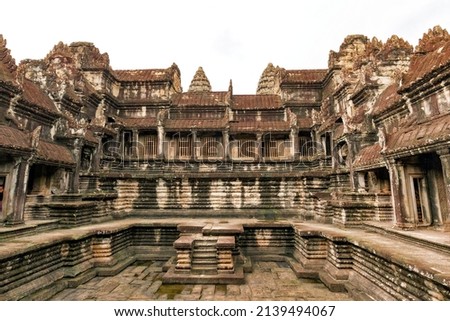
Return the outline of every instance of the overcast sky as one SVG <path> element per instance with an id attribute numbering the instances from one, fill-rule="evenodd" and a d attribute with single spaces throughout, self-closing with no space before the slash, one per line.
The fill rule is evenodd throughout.
<path id="1" fill-rule="evenodd" d="M 24 58 L 41 59 L 60 41 L 69 44 L 75 41 L 93 42 L 101 52 L 108 52 L 112 69 L 131 69 L 166 68 L 175 62 L 181 71 L 183 89 L 187 90 L 197 67 L 202 66 L 215 91 L 227 91 L 229 80 L 233 80 L 234 93 L 247 94 L 255 93 L 260 75 L 269 62 L 287 69 L 327 68 L 329 50 L 337 50 L 347 34 L 363 34 L 371 38 L 375 36 L 383 41 L 393 34 L 399 35 L 415 46 L 425 31 L 438 24 L 450 31 L 450 0 L 399 0 L 365 0 L 274 0 L 270 1 L 230 0 L 221 1 L 207 0 L 120 0 L 78 0 L 74 1 L 26 0 L 11 0 L 1 4 L 0 32 L 7 40 L 7 45 L 17 63 Z"/>

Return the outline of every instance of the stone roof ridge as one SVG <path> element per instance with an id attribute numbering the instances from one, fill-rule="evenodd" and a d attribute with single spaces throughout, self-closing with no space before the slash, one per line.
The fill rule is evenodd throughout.
<path id="1" fill-rule="evenodd" d="M 415 53 L 427 53 L 438 49 L 443 46 L 446 42 L 450 41 L 450 36 L 447 30 L 442 28 L 442 27 L 438 25 L 429 29 L 427 33 L 424 33 L 422 38 L 420 39 L 418 44 L 415 49 Z"/>
<path id="2" fill-rule="evenodd" d="M 189 87 L 188 92 L 211 92 L 211 86 L 209 81 L 202 67 L 200 66 L 197 70 L 193 78 Z"/>
<path id="3" fill-rule="evenodd" d="M 14 75 L 17 68 L 17 66 L 14 58 L 11 56 L 10 51 L 7 47 L 7 42 L 5 38 L 0 33 L 0 80 L 5 80 L 10 82 L 14 82 Z"/>
<path id="4" fill-rule="evenodd" d="M 176 74 L 179 78 L 180 73 L 178 68 L 174 63 L 171 67 L 167 68 L 161 68 L 139 69 L 115 69 L 111 70 L 112 75 L 119 81 L 130 82 L 140 81 L 144 82 L 163 81 L 171 81 Z"/>
<path id="5" fill-rule="evenodd" d="M 288 70 L 282 69 L 280 73 L 281 83 L 321 83 L 324 79 L 327 73 L 328 73 L 328 69 L 296 69 Z"/>
<path id="6" fill-rule="evenodd" d="M 256 94 L 278 94 L 280 90 L 279 86 L 281 69 L 279 66 L 275 66 L 270 62 L 264 70 L 260 77 L 258 84 Z"/>

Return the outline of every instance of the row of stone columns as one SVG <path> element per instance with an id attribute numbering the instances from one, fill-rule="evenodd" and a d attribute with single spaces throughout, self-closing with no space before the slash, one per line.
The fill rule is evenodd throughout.
<path id="1" fill-rule="evenodd" d="M 162 125 L 158 125 L 157 128 L 158 145 L 157 148 L 157 158 L 162 159 L 164 158 L 164 143 L 166 140 L 166 131 Z M 222 131 L 222 141 L 224 149 L 223 154 L 223 159 L 228 161 L 231 157 L 230 144 L 230 138 L 229 129 Z M 299 153 L 298 138 L 298 130 L 292 129 L 289 135 L 291 143 L 290 152 L 292 158 Z M 257 149 L 256 153 L 257 157 L 254 161 L 258 161 L 262 160 L 262 141 L 263 133 L 256 133 L 256 143 Z M 195 151 L 195 141 L 197 143 L 198 131 L 194 130 L 190 130 L 194 144 L 193 145 L 193 151 Z M 139 132 L 137 129 L 133 129 L 132 132 L 134 141 L 138 141 L 139 137 Z M 197 153 L 193 152 L 192 156 L 195 161 Z"/>
<path id="2" fill-rule="evenodd" d="M 416 226 L 416 223 L 414 215 L 411 211 L 411 207 L 410 205 L 413 200 L 411 200 L 408 194 L 408 188 L 411 188 L 408 180 L 408 176 L 405 170 L 405 163 L 400 159 L 388 159 L 387 163 L 389 171 L 391 185 L 392 201 L 396 226 L 403 228 L 411 228 Z M 442 172 L 445 194 L 445 209 L 440 211 L 442 217 L 435 218 L 434 223 L 440 225 L 450 223 L 450 155 L 450 151 L 447 147 L 446 149 L 437 150 L 442 167 Z"/>

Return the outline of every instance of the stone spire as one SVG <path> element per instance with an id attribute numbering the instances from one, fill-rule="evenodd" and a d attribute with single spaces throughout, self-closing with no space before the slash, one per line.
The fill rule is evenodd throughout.
<path id="1" fill-rule="evenodd" d="M 348 35 L 344 40 L 339 49 L 339 52 L 330 51 L 328 65 L 330 69 L 336 67 L 340 67 L 344 69 L 349 70 L 358 69 L 362 61 L 367 57 L 368 52 L 368 47 L 374 46 L 373 50 L 379 46 L 378 41 L 374 39 L 373 43 L 366 36 L 358 34 L 353 35 Z"/>
<path id="2" fill-rule="evenodd" d="M 6 46 L 6 38 L 5 40 L 1 34 L 0 35 L 0 80 L 6 81 L 9 82 L 14 82 L 14 74 L 17 68 L 14 58 L 11 57 L 10 51 Z"/>
<path id="3" fill-rule="evenodd" d="M 276 67 L 271 63 L 270 62 L 263 72 L 259 80 L 257 90 L 257 94 L 278 94 L 279 92 L 279 77 L 280 69 L 278 66 Z"/>
<path id="4" fill-rule="evenodd" d="M 199 67 L 194 76 L 189 87 L 188 93 L 189 92 L 211 92 L 211 86 L 209 81 L 207 77 L 204 72 L 202 67 Z"/>
<path id="5" fill-rule="evenodd" d="M 423 37 L 419 40 L 419 44 L 416 47 L 416 53 L 427 53 L 435 50 L 442 46 L 447 42 L 450 41 L 450 36 L 446 29 L 442 29 L 439 25 L 432 28 L 434 29 L 429 29 L 427 33 L 424 33 Z"/>
<path id="6" fill-rule="evenodd" d="M 396 60 L 409 58 L 413 51 L 413 46 L 406 41 L 402 38 L 401 38 L 396 35 L 392 35 L 386 42 L 382 47 L 379 53 L 379 58 L 383 60 Z"/>

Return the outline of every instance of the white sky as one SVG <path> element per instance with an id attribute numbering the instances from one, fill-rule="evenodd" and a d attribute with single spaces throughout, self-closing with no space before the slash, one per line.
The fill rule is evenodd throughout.
<path id="1" fill-rule="evenodd" d="M 415 46 L 425 31 L 438 24 L 450 31 L 450 1 L 446 0 L 372 0 L 368 1 L 356 0 L 261 0 L 257 1 L 243 0 L 156 0 L 74 0 L 70 1 L 44 0 L 12 0 L 0 4 L 0 32 L 7 40 L 7 45 L 17 63 L 24 58 L 41 59 L 60 41 L 68 44 L 75 41 L 93 42 L 101 52 L 108 52 L 112 69 L 132 69 L 165 68 L 175 62 L 181 71 L 183 89 L 187 90 L 197 67 L 202 66 L 211 83 L 213 90 L 220 91 L 227 90 L 229 79 L 233 80 L 234 94 L 254 94 L 260 75 L 269 62 L 287 69 L 327 68 L 329 50 L 337 51 L 345 36 L 352 34 L 362 34 L 385 41 L 393 34 L 397 34 Z"/>

